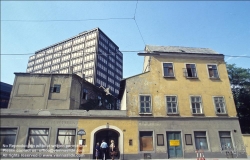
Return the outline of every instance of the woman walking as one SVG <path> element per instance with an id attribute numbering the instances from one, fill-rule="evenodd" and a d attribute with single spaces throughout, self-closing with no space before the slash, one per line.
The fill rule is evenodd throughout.
<path id="1" fill-rule="evenodd" d="M 100 152 L 100 146 L 98 141 L 95 148 L 95 152 L 96 160 L 99 158 Z"/>

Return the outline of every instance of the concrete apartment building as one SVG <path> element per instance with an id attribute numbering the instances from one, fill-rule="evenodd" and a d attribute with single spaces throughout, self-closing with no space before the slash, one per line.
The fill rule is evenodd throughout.
<path id="1" fill-rule="evenodd" d="M 6 151 L 1 153 L 1 158 L 10 158 L 12 154 L 24 159 L 17 149 L 22 149 L 29 158 L 35 157 L 43 159 L 58 158 L 76 159 L 77 148 L 80 138 L 76 132 L 83 128 L 86 133 L 82 138 L 84 145 L 82 150 L 81 159 L 94 159 L 95 149 L 95 144 L 104 138 L 109 144 L 112 139 L 120 150 L 117 159 L 124 159 L 128 160 L 135 159 L 196 159 L 196 150 L 204 151 L 205 158 L 226 158 L 231 155 L 225 153 L 232 153 L 233 158 L 246 158 L 243 141 L 231 91 L 223 55 L 209 49 L 199 48 L 152 46 L 146 45 L 144 53 L 138 53 L 139 56 L 144 56 L 144 62 L 143 73 L 122 80 L 118 98 L 121 99 L 121 107 L 116 110 L 92 110 L 78 109 L 79 102 L 84 103 L 84 86 L 81 91 L 79 81 L 85 81 L 76 75 L 68 74 L 47 74 L 16 73 L 10 101 L 8 109 L 1 109 L 1 143 L 21 146 L 15 149 L 8 146 L 1 149 Z M 95 97 L 102 102 L 97 104 L 106 106 L 106 96 L 105 91 L 99 99 L 96 93 Z M 32 148 L 32 145 L 38 145 L 38 148 Z M 42 148 L 46 151 L 41 152 Z"/>
<path id="2" fill-rule="evenodd" d="M 75 36 L 63 41 L 58 43 L 36 51 L 34 55 L 30 56 L 28 63 L 26 72 L 31 73 L 59 73 L 66 74 L 72 72 L 82 77 L 84 76 L 86 80 L 93 84 L 98 86 L 102 86 L 110 88 L 110 92 L 114 95 L 119 95 L 119 85 L 122 78 L 123 72 L 123 54 L 119 51 L 119 47 L 103 32 L 98 28 L 96 28 L 91 30 L 83 32 Z"/>

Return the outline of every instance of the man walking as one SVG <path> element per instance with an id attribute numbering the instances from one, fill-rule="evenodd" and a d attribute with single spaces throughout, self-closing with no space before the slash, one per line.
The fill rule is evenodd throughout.
<path id="1" fill-rule="evenodd" d="M 106 155 L 108 147 L 107 143 L 104 141 L 106 140 L 102 140 L 101 146 L 100 146 L 102 154 L 103 158 L 102 156 L 103 160 L 106 160 Z"/>

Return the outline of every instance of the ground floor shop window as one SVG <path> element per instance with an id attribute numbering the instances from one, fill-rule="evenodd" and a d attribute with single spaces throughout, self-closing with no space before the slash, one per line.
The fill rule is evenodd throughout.
<path id="1" fill-rule="evenodd" d="M 230 131 L 220 131 L 219 134 L 220 137 L 221 149 L 224 150 L 231 148 L 233 148 L 231 137 Z"/>
<path id="2" fill-rule="evenodd" d="M 140 151 L 152 151 L 154 150 L 153 145 L 153 132 L 151 131 L 141 131 L 139 132 L 140 142 Z"/>
<path id="3" fill-rule="evenodd" d="M 57 149 L 64 148 L 74 148 L 75 144 L 75 142 L 76 130 L 74 129 L 58 129 L 57 138 Z"/>
<path id="4" fill-rule="evenodd" d="M 208 145 L 207 141 L 206 132 L 204 131 L 197 131 L 195 132 L 194 133 L 195 143 L 196 149 L 208 150 L 206 149 L 208 149 Z"/>
<path id="5" fill-rule="evenodd" d="M 16 138 L 17 132 L 17 128 L 0 128 L 0 148 L 14 148 Z"/>
<path id="6" fill-rule="evenodd" d="M 37 129 L 29 129 L 27 144 L 27 148 L 47 148 L 48 142 L 48 137 L 49 139 L 48 133 L 49 135 L 49 129 L 41 128 Z"/>

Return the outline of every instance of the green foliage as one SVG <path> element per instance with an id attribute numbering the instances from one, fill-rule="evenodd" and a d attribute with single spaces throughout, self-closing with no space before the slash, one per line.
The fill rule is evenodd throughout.
<path id="1" fill-rule="evenodd" d="M 241 125 L 241 130 L 243 134 L 250 133 L 250 69 L 246 69 L 238 67 L 237 68 L 235 64 L 227 64 L 227 69 L 231 86 L 232 91 L 234 98 L 235 103 L 238 117 L 239 117 L 240 127 Z"/>

